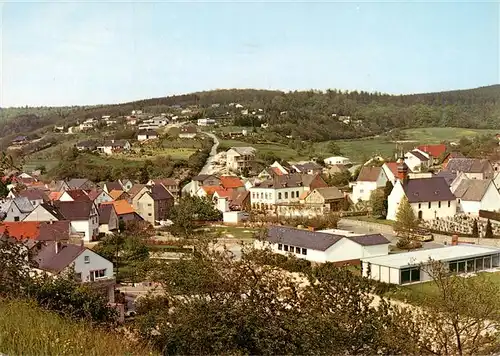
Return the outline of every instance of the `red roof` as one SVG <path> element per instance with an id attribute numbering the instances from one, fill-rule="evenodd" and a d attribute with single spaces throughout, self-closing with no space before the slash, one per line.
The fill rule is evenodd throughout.
<path id="1" fill-rule="evenodd" d="M 111 204 L 113 205 L 117 215 L 122 215 L 135 213 L 135 211 L 133 207 L 125 200 L 116 200 L 118 201 L 107 202 L 103 202 L 102 205 L 106 205 Z"/>
<path id="2" fill-rule="evenodd" d="M 46 241 L 60 239 L 68 239 L 70 232 L 70 225 L 69 221 L 40 222 L 36 221 L 23 222 L 3 222 L 0 226 L 0 234 L 8 233 L 9 237 L 15 238 L 21 240 L 25 239 L 38 240 L 42 240 Z"/>
<path id="3" fill-rule="evenodd" d="M 234 188 L 242 187 L 245 185 L 244 184 L 241 180 L 241 179 L 235 176 L 221 176 L 220 179 L 221 186 L 227 189 Z"/>
<path id="4" fill-rule="evenodd" d="M 416 148 L 431 155 L 435 158 L 439 157 L 446 152 L 446 145 L 442 144 L 437 144 L 433 145 L 421 145 Z"/>
<path id="5" fill-rule="evenodd" d="M 227 189 L 221 188 L 216 190 L 215 193 L 217 193 L 220 198 L 226 198 L 230 199 L 232 196 L 233 189 Z"/>
<path id="6" fill-rule="evenodd" d="M 271 167 L 271 169 L 275 174 L 280 176 L 284 174 L 283 173 L 279 168 L 275 167 Z"/>
<path id="7" fill-rule="evenodd" d="M 67 190 L 66 193 L 75 201 L 90 201 L 90 199 L 85 191 L 80 189 L 76 189 L 72 190 Z"/>
<path id="8" fill-rule="evenodd" d="M 48 196 L 51 201 L 54 201 L 59 200 L 59 199 L 64 192 L 50 192 Z"/>

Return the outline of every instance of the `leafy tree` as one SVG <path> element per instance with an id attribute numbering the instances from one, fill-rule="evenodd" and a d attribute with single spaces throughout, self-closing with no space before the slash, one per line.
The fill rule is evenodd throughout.
<path id="1" fill-rule="evenodd" d="M 486 226 L 485 233 L 484 237 L 487 238 L 494 238 L 493 230 L 492 227 L 491 222 L 488 218 Z"/>
<path id="2" fill-rule="evenodd" d="M 396 216 L 396 220 L 394 224 L 394 229 L 403 240 L 410 240 L 412 235 L 412 231 L 418 227 L 418 221 L 415 215 L 414 211 L 405 195 L 401 200 Z"/>
<path id="3" fill-rule="evenodd" d="M 389 180 L 388 180 L 384 188 L 384 208 L 385 214 L 387 214 L 388 208 L 388 198 L 393 189 L 393 185 L 391 181 Z"/>
<path id="4" fill-rule="evenodd" d="M 323 177 L 330 187 L 331 186 L 342 187 L 348 185 L 351 178 L 351 175 L 349 171 L 343 171 L 345 172 L 335 173 L 327 177 Z"/>
<path id="5" fill-rule="evenodd" d="M 479 233 L 478 224 L 477 220 L 475 220 L 473 221 L 472 232 L 472 236 L 475 237 L 479 237 Z"/>
<path id="6" fill-rule="evenodd" d="M 376 189 L 371 193 L 370 200 L 370 206 L 372 211 L 372 215 L 377 217 L 384 216 L 385 216 L 386 212 L 384 205 L 385 200 L 384 199 L 384 191 L 380 189 Z"/>
<path id="7" fill-rule="evenodd" d="M 337 144 L 333 141 L 330 141 L 327 146 L 327 151 L 333 155 L 340 155 L 342 154 L 341 150 Z"/>
<path id="8" fill-rule="evenodd" d="M 173 223 L 171 230 L 174 233 L 183 235 L 186 237 L 191 235 L 196 226 L 196 221 L 213 221 L 220 220 L 222 216 L 221 212 L 214 208 L 214 204 L 207 198 L 202 198 L 194 196 L 187 196 L 180 199 L 179 203 L 173 207 L 170 213 L 170 218 Z"/>
<path id="9" fill-rule="evenodd" d="M 0 296 L 23 293 L 23 290 L 30 280 L 29 270 L 34 265 L 30 263 L 30 258 L 29 250 L 23 245 L 14 241 L 8 237 L 8 234 L 4 234 L 0 239 Z"/>

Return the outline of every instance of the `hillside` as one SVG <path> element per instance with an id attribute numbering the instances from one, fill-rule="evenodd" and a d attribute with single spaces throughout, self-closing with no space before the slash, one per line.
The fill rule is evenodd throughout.
<path id="1" fill-rule="evenodd" d="M 262 123 L 268 123 L 270 132 L 283 136 L 290 136 L 303 140 L 320 141 L 357 138 L 376 135 L 394 128 L 443 127 L 458 127 L 480 129 L 494 129 L 500 125 L 500 84 L 475 89 L 408 95 L 390 95 L 378 93 L 358 92 L 345 92 L 331 89 L 326 92 L 310 91 L 298 91 L 286 93 L 278 91 L 243 89 L 215 90 L 175 96 L 149 99 L 114 105 L 105 105 L 89 107 L 43 108 L 14 108 L 0 109 L 0 136 L 6 141 L 18 134 L 39 134 L 50 129 L 56 124 L 72 124 L 82 119 L 104 115 L 119 116 L 130 114 L 131 110 L 138 109 L 151 114 L 168 113 L 179 113 L 182 108 L 191 107 L 191 112 L 187 118 L 193 119 L 204 117 L 230 117 L 238 126 L 258 126 Z M 238 103 L 250 110 L 250 115 L 244 115 L 230 103 Z M 252 110 L 262 109 L 263 117 L 256 117 L 251 115 Z M 211 106 L 218 103 L 218 107 Z"/>
<path id="2" fill-rule="evenodd" d="M 0 300 L 0 354 L 11 355 L 140 355 L 153 354 L 152 350 L 145 347 L 126 340 L 123 335 L 105 330 L 100 330 L 82 322 L 77 322 L 66 319 L 54 313 L 46 311 L 22 301 L 12 301 Z"/>

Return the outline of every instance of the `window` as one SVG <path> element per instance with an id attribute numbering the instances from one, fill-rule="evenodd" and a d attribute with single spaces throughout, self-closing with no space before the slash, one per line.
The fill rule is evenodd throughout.
<path id="1" fill-rule="evenodd" d="M 148 216 L 152 216 L 152 213 L 148 213 Z"/>
<path id="2" fill-rule="evenodd" d="M 420 268 L 405 268 L 400 271 L 401 283 L 402 284 L 403 284 L 420 281 Z"/>
<path id="3" fill-rule="evenodd" d="M 299 196 L 299 191 L 296 191 L 296 197 L 299 198 L 300 194 Z"/>
<path id="4" fill-rule="evenodd" d="M 90 256 L 84 256 L 84 262 L 85 264 L 89 264 L 90 262 Z"/>
<path id="5" fill-rule="evenodd" d="M 282 194 L 280 191 L 278 194 L 278 199 L 282 199 Z"/>
<path id="6" fill-rule="evenodd" d="M 285 199 L 288 199 L 288 192 L 285 192 L 284 195 Z"/>
<path id="7" fill-rule="evenodd" d="M 149 203 L 148 202 L 147 206 L 150 207 L 153 205 Z"/>
<path id="8" fill-rule="evenodd" d="M 452 206 L 451 205 L 451 201 L 448 201 L 448 207 Z"/>
<path id="9" fill-rule="evenodd" d="M 302 249 L 302 255 L 307 255 L 307 249 L 303 248 Z"/>
<path id="10" fill-rule="evenodd" d="M 439 201 L 438 204 L 438 208 L 441 208 L 441 201 Z"/>
<path id="11" fill-rule="evenodd" d="M 283 245 L 282 244 L 278 244 L 278 250 L 283 250 Z"/>
<path id="12" fill-rule="evenodd" d="M 294 246 L 290 246 L 289 248 L 290 252 L 292 252 L 293 254 L 294 250 Z"/>
<path id="13" fill-rule="evenodd" d="M 14 219 L 15 222 L 21 221 L 20 220 L 19 216 L 15 216 Z"/>
<path id="14" fill-rule="evenodd" d="M 421 209 L 421 203 L 418 204 L 418 209 Z"/>
<path id="15" fill-rule="evenodd" d="M 295 251 L 298 255 L 299 254 L 301 253 L 301 248 L 297 247 L 296 246 Z"/>
<path id="16" fill-rule="evenodd" d="M 431 204 L 433 203 L 429 202 L 428 204 L 428 208 L 431 209 Z"/>
<path id="17" fill-rule="evenodd" d="M 291 198 L 294 198 L 295 197 L 295 193 L 293 190 L 291 193 Z"/>
<path id="18" fill-rule="evenodd" d="M 106 269 L 100 269 L 102 270 L 97 270 L 89 272 L 91 273 L 91 277 L 92 281 L 94 279 L 100 279 L 105 277 L 106 275 Z M 93 278 L 92 280 L 92 276 Z"/>
<path id="19" fill-rule="evenodd" d="M 255 199 L 255 193 L 253 191 L 252 195 L 252 199 Z"/>
<path id="20" fill-rule="evenodd" d="M 260 195 L 260 199 L 263 199 L 264 194 L 261 192 Z"/>
<path id="21" fill-rule="evenodd" d="M 283 245 L 283 249 L 284 251 L 288 251 L 288 245 Z"/>

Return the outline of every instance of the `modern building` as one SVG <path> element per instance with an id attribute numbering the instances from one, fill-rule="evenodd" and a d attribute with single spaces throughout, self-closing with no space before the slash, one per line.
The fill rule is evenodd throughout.
<path id="1" fill-rule="evenodd" d="M 255 159 L 256 148 L 251 147 L 231 147 L 226 153 L 226 166 L 229 171 L 239 172 L 246 168 L 250 169 Z"/>
<path id="2" fill-rule="evenodd" d="M 158 138 L 158 134 L 156 131 L 152 130 L 141 130 L 138 132 L 137 139 L 139 141 L 143 141 L 152 139 L 156 139 Z"/>
<path id="3" fill-rule="evenodd" d="M 432 280 L 428 273 L 423 267 L 428 264 L 430 260 L 435 261 L 439 261 L 447 265 L 451 272 L 462 273 L 472 273 L 500 267 L 500 249 L 496 248 L 477 245 L 459 244 L 454 246 L 449 246 L 432 249 L 421 250 L 403 253 L 392 254 L 384 256 L 361 258 L 363 276 L 379 281 L 398 285 L 405 284 L 423 282 Z"/>
<path id="4" fill-rule="evenodd" d="M 333 156 L 324 159 L 324 163 L 327 165 L 336 165 L 338 164 L 343 165 L 347 165 L 351 164 L 351 162 L 349 158 L 340 156 Z"/>

